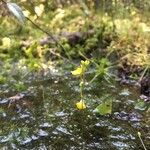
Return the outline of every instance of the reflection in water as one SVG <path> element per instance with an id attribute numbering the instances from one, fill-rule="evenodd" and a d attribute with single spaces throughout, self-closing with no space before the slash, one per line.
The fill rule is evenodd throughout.
<path id="1" fill-rule="evenodd" d="M 149 129 L 150 125 L 146 125 L 145 119 L 146 115 L 134 110 L 133 103 L 139 96 L 133 88 L 126 87 L 117 85 L 113 86 L 106 83 L 99 83 L 101 84 L 94 83 L 85 90 L 88 108 L 85 110 L 80 111 L 75 109 L 75 104 L 79 99 L 79 90 L 76 85 L 78 84 L 76 81 L 68 78 L 63 79 L 59 78 L 38 82 L 34 82 L 32 89 L 28 94 L 28 96 L 18 102 L 14 102 L 12 106 L 8 108 L 8 99 L 0 99 L 0 149 L 31 149 L 35 150 L 40 149 L 53 149 L 60 150 L 64 149 L 69 150 L 83 149 L 88 150 L 101 150 L 116 150 L 143 149 L 136 134 L 139 129 L 145 138 L 150 140 Z M 114 98 L 113 114 L 108 116 L 102 116 L 93 113 L 94 108 L 101 102 L 104 96 L 108 94 Z M 150 141 L 144 140 L 145 144 L 150 146 Z"/>

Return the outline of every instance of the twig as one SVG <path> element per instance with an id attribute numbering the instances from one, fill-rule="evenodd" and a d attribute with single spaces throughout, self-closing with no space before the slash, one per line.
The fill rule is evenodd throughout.
<path id="1" fill-rule="evenodd" d="M 148 65 L 144 70 L 138 82 L 142 82 L 141 81 L 143 78 L 145 74 L 149 67 Z"/>
<path id="2" fill-rule="evenodd" d="M 30 21 L 33 25 L 44 33 L 48 35 L 53 41 L 65 51 L 67 50 L 63 47 L 63 45 L 58 42 L 53 36 L 52 33 L 48 32 L 47 31 L 43 29 L 31 20 L 30 18 L 26 17 L 26 19 Z"/>

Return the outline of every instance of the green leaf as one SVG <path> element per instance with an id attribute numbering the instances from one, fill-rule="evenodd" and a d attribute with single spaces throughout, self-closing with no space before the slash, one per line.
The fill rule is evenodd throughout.
<path id="1" fill-rule="evenodd" d="M 10 12 L 23 24 L 24 24 L 25 17 L 22 11 L 22 10 L 17 4 L 13 3 L 7 3 L 7 6 Z"/>
<path id="2" fill-rule="evenodd" d="M 112 100 L 109 99 L 107 100 L 99 105 L 98 105 L 94 111 L 94 112 L 98 113 L 102 115 L 111 114 L 112 112 Z"/>
<path id="3" fill-rule="evenodd" d="M 140 110 L 145 110 L 147 107 L 144 101 L 142 100 L 138 100 L 138 102 L 136 103 L 134 108 Z"/>

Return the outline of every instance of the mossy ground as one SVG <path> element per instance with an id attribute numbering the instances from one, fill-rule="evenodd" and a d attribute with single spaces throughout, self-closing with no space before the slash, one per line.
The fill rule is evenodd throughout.
<path id="1" fill-rule="evenodd" d="M 43 29 L 50 33 L 63 47 L 63 48 L 56 44 L 54 40 L 50 38 L 44 33 L 36 28 L 32 23 L 26 20 L 25 24 L 22 26 L 13 16 L 5 16 L 0 19 L 1 24 L 0 31 L 1 35 L 0 44 L 0 64 L 3 71 L 0 74 L 0 82 L 4 82 L 6 80 L 5 73 L 8 68 L 18 67 L 18 69 L 25 67 L 33 71 L 39 71 L 50 67 L 50 65 L 64 61 L 69 61 L 72 63 L 73 61 L 87 58 L 100 65 L 101 59 L 106 58 L 109 63 L 117 68 L 121 68 L 128 71 L 130 76 L 138 79 L 143 76 L 149 75 L 150 61 L 150 46 L 149 42 L 150 38 L 150 26 L 145 18 L 141 15 L 137 9 L 133 8 L 129 11 L 125 17 L 119 16 L 117 12 L 113 14 L 97 12 L 91 7 L 84 7 L 77 4 L 72 5 L 69 7 L 63 7 L 47 10 L 43 4 L 38 5 L 39 11 L 35 14 L 28 10 L 24 10 L 24 14 L 30 18 L 35 23 Z"/>

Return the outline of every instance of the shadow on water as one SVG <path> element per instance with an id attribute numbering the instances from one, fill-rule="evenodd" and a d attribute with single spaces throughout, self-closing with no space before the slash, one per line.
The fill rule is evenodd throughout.
<path id="1" fill-rule="evenodd" d="M 1 99 L 0 108 L 0 149 L 31 149 L 35 150 L 39 149 L 74 150 L 82 149 L 89 150 L 130 150 L 128 149 L 138 150 L 143 149 L 137 135 L 138 130 L 142 133 L 144 142 L 147 147 L 150 147 L 150 139 L 148 114 L 138 111 L 134 109 L 134 102 L 140 97 L 138 90 L 133 86 L 119 85 L 119 83 L 115 83 L 115 85 L 110 85 L 106 82 L 94 83 L 91 85 L 86 87 L 85 92 L 88 107 L 86 110 L 80 111 L 75 108 L 75 104 L 79 99 L 79 89 L 77 80 L 66 76 L 67 77 L 58 77 L 36 82 L 29 85 L 28 96 L 26 96 L 19 102 L 12 102 L 9 107 L 6 99 Z M 114 99 L 113 106 L 113 115 L 103 116 L 93 113 L 94 108 L 99 104 L 100 104 L 104 96 L 109 94 Z"/>

